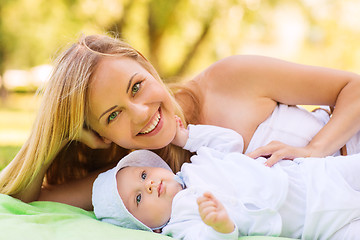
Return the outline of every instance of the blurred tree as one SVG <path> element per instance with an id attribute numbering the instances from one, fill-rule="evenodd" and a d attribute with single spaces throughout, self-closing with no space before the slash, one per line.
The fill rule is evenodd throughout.
<path id="1" fill-rule="evenodd" d="M 150 0 L 146 1 L 140 1 L 135 4 L 134 1 L 127 1 L 124 5 L 123 15 L 119 18 L 107 28 L 113 35 L 122 37 L 128 40 L 134 39 L 133 35 L 136 30 L 131 30 L 135 28 L 143 33 L 138 34 L 147 37 L 142 37 L 143 41 L 142 47 L 151 62 L 163 77 L 167 78 L 174 75 L 184 75 L 187 71 L 194 56 L 199 50 L 202 44 L 206 39 L 209 34 L 212 24 L 218 15 L 217 10 L 219 6 L 219 1 L 208 1 L 206 5 L 204 1 L 199 1 L 203 3 L 201 9 L 195 1 L 187 0 L 177 1 L 179 0 Z M 137 17 L 137 21 L 142 27 L 140 28 L 131 22 L 135 13 Z M 177 55 L 177 60 L 170 59 L 173 55 Z M 144 17 L 138 17 L 143 15 L 135 12 L 142 12 Z M 189 28 L 196 31 L 189 31 Z M 171 50 L 176 53 L 170 53 Z"/>
<path id="2" fill-rule="evenodd" d="M 170 80 L 170 76 L 187 76 L 219 59 L 233 54 L 250 53 L 270 55 L 295 61 L 306 59 L 308 63 L 320 62 L 325 50 L 333 55 L 326 58 L 326 65 L 345 68 L 360 62 L 360 52 L 353 50 L 358 44 L 351 36 L 359 36 L 359 29 L 355 27 L 350 28 L 341 21 L 357 0 L 350 0 L 346 2 L 339 0 L 307 1 L 265 0 L 132 0 L 0 0 L 0 73 L 6 68 L 29 68 L 39 64 L 49 63 L 54 51 L 66 43 L 72 41 L 81 31 L 86 34 L 99 33 L 109 33 L 122 38 L 145 54 L 164 78 Z M 289 50 L 279 38 L 290 37 L 296 40 L 297 47 Z M 296 29 L 293 21 L 300 21 L 299 26 L 305 29 Z M 297 32 L 305 35 L 297 37 Z M 280 29 L 283 35 L 279 36 Z"/>
<path id="3" fill-rule="evenodd" d="M 4 70 L 5 54 L 5 42 L 4 38 L 3 23 L 3 16 L 2 11 L 4 3 L 4 1 L 1 1 L 0 4 L 0 76 L 2 76 Z"/>
<path id="4" fill-rule="evenodd" d="M 3 76 L 5 70 L 6 54 L 7 53 L 5 37 L 6 36 L 3 29 L 4 29 L 3 24 L 3 15 L 2 10 L 7 1 L 3 0 L 1 1 L 0 2 L 0 96 L 1 102 L 5 102 L 7 94 L 2 75 Z"/>
<path id="5" fill-rule="evenodd" d="M 263 12 L 270 11 L 277 7 L 281 0 L 264 1 L 258 0 L 225 0 L 221 1 L 213 0 L 145 0 L 141 1 L 124 1 L 122 15 L 105 28 L 115 36 L 120 36 L 144 53 L 159 72 L 161 76 L 171 82 L 171 76 L 185 76 L 194 71 L 195 65 L 208 65 L 222 57 L 238 53 L 239 47 L 246 38 L 246 34 L 240 35 L 244 32 L 251 31 L 255 28 L 270 29 L 269 20 L 257 11 L 261 8 Z M 271 36 L 263 34 L 264 38 Z M 220 53 L 225 49 L 228 49 L 224 53 Z"/>
<path id="6" fill-rule="evenodd" d="M 110 27 L 108 27 L 108 31 L 114 36 L 118 36 L 117 35 L 122 33 L 125 26 L 125 22 L 128 17 L 133 5 L 134 5 L 135 1 L 128 1 L 124 3 L 123 4 L 123 14 L 115 21 L 111 23 Z"/>

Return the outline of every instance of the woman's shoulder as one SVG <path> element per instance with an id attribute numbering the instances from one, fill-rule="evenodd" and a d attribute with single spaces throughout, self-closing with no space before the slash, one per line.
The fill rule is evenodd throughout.
<path id="1" fill-rule="evenodd" d="M 200 84 L 204 87 L 217 89 L 217 91 L 224 87 L 228 87 L 229 85 L 236 88 L 235 84 L 252 84 L 252 81 L 247 80 L 252 79 L 261 74 L 260 68 L 261 69 L 267 64 L 277 62 L 274 58 L 267 57 L 255 55 L 233 55 L 219 60 L 212 64 L 194 78 L 194 81 Z"/>
<path id="2" fill-rule="evenodd" d="M 251 94 L 249 90 L 253 84 L 253 81 L 246 81 L 253 78 L 254 70 L 257 64 L 258 56 L 240 55 L 235 55 L 233 56 L 227 57 L 217 61 L 208 67 L 193 78 L 193 81 L 190 81 L 187 85 L 191 88 L 202 94 L 206 98 L 207 95 L 214 97 L 217 95 L 221 96 L 234 94 L 244 96 Z"/>
<path id="3" fill-rule="evenodd" d="M 204 72 L 209 72 L 207 71 L 215 72 L 215 73 L 219 71 L 222 72 L 225 70 L 231 72 L 239 70 L 243 71 L 244 70 L 252 70 L 252 68 L 258 68 L 260 67 L 262 63 L 279 62 L 283 62 L 283 61 L 270 57 L 263 56 L 259 55 L 232 55 L 219 60 L 210 65 Z"/>

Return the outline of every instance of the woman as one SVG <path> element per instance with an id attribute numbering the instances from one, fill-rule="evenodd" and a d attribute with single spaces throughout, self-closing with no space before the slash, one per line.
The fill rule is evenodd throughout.
<path id="1" fill-rule="evenodd" d="M 275 137 L 268 137 L 269 144 L 248 154 L 252 157 L 263 155 L 270 155 L 269 162 L 275 162 L 279 159 L 310 156 L 317 157 L 331 155 L 340 149 L 360 128 L 360 76 L 352 73 L 317 67 L 306 66 L 258 56 L 232 56 L 216 62 L 189 82 L 185 82 L 174 90 L 175 96 L 166 87 L 152 66 L 140 53 L 124 42 L 105 36 L 84 36 L 58 57 L 51 79 L 44 93 L 42 105 L 29 138 L 13 161 L 2 171 L 0 181 L 1 193 L 9 194 L 24 201 L 51 200 L 67 203 L 87 209 L 91 209 L 91 185 L 98 173 L 111 166 L 130 149 L 154 149 L 176 171 L 189 157 L 187 153 L 172 145 L 167 146 L 175 136 L 176 128 L 175 113 L 186 123 L 215 125 L 234 129 L 243 136 L 246 150 L 249 145 L 255 132 L 281 107 L 281 112 L 302 112 L 298 108 L 286 106 L 298 104 L 328 105 L 335 107 L 332 117 L 324 127 L 314 129 L 306 137 L 310 137 L 306 143 L 287 145 L 273 140 L 280 140 Z M 292 126 L 294 131 L 303 132 L 298 126 Z M 252 144 L 252 151 L 260 145 Z M 299 126 L 304 125 L 303 120 L 299 119 Z"/>

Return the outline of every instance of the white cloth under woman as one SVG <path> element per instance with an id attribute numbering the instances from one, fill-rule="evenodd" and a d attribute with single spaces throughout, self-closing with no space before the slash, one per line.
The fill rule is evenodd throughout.
<path id="1" fill-rule="evenodd" d="M 290 106 L 282 104 L 278 104 L 271 115 L 262 123 L 258 126 L 246 150 L 246 153 L 254 151 L 257 148 L 265 145 L 274 140 L 282 142 L 292 146 L 299 147 L 306 146 L 319 131 L 330 119 L 329 114 L 323 110 L 318 110 L 314 112 L 310 112 L 298 106 Z M 351 154 L 360 153 L 360 132 L 359 132 L 346 143 L 347 154 Z M 340 155 L 338 150 L 334 155 Z"/>

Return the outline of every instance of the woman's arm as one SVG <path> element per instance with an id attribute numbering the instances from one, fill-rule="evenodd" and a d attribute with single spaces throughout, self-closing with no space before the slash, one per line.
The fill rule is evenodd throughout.
<path id="1" fill-rule="evenodd" d="M 42 167 L 39 172 L 25 189 L 14 194 L 11 195 L 25 202 L 30 202 L 38 200 L 47 201 L 53 201 L 65 203 L 75 206 L 81 207 L 85 209 L 92 209 L 91 200 L 91 192 L 93 180 L 95 179 L 98 174 L 107 169 L 102 169 L 94 173 L 83 179 L 74 181 L 65 184 L 43 187 L 43 180 L 46 173 L 53 160 L 65 146 L 70 141 L 66 140 L 63 140 L 56 152 L 52 153 L 47 162 Z M 91 130 L 83 129 L 76 139 L 84 143 L 88 146 L 94 149 L 100 149 L 107 148 L 111 145 L 105 142 L 94 133 Z"/>
<path id="2" fill-rule="evenodd" d="M 249 142 L 256 127 L 270 115 L 277 103 L 292 105 L 300 104 L 319 105 L 327 105 L 335 107 L 332 118 L 319 132 L 306 147 L 295 149 L 289 146 L 276 147 L 272 146 L 262 148 L 248 155 L 255 157 L 262 155 L 271 155 L 274 161 L 289 157 L 324 156 L 332 154 L 342 147 L 360 128 L 360 75 L 344 71 L 320 67 L 302 65 L 260 56 L 233 56 L 217 62 L 197 78 L 204 95 L 204 118 L 206 123 L 219 123 L 223 121 L 225 125 L 238 131 L 244 137 L 245 145 Z"/>
<path id="3" fill-rule="evenodd" d="M 73 206 L 82 208 L 86 210 L 93 210 L 92 201 L 92 189 L 93 183 L 98 175 L 109 168 L 105 168 L 107 169 L 102 169 L 94 172 L 90 174 L 84 178 L 59 185 L 46 185 L 42 187 L 38 201 L 53 201 L 68 204 Z"/>
<path id="4" fill-rule="evenodd" d="M 43 201 L 52 201 L 59 202 L 82 208 L 86 210 L 93 210 L 92 201 L 92 189 L 93 183 L 98 175 L 99 174 L 113 167 L 113 164 L 93 172 L 81 179 L 71 181 L 63 184 L 57 185 L 43 185 L 39 194 L 39 198 L 36 200 Z M 104 149 L 109 147 L 111 143 L 106 142 L 97 135 L 91 130 L 83 129 L 75 140 L 83 142 L 85 144 L 89 147 L 95 149 Z M 37 185 L 36 183 L 31 186 Z M 65 145 L 64 143 L 62 149 Z"/>
<path id="5" fill-rule="evenodd" d="M 31 148 L 30 143 L 33 139 L 30 137 L 24 144 L 17 155 L 15 157 L 3 170 L 0 174 L 1 189 L 1 193 L 8 194 L 21 200 L 25 202 L 31 202 L 37 200 L 39 196 L 46 172 L 55 157 L 67 143 L 67 141 L 63 141 L 56 149 L 53 149 L 54 153 L 50 154 L 47 161 L 43 160 L 40 164 L 35 162 L 37 161 L 32 158 L 36 158 L 40 159 L 40 157 L 32 155 L 28 151 L 35 151 Z M 25 161 L 26 157 L 29 161 Z M 38 170 L 36 165 L 39 165 Z M 31 155 L 29 158 L 28 155 Z"/>

